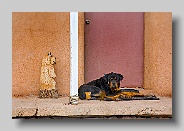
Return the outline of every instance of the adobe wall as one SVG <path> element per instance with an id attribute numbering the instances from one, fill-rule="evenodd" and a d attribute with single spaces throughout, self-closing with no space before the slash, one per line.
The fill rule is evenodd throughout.
<path id="1" fill-rule="evenodd" d="M 157 94 L 163 96 L 172 96 L 172 13 L 158 13 L 160 12 L 154 13 L 150 12 L 146 12 L 144 15 L 145 28 L 144 31 L 144 88 L 146 89 L 150 89 Z"/>
<path id="2" fill-rule="evenodd" d="M 57 87 L 60 95 L 64 95 L 69 94 L 70 80 L 70 41 L 69 18 L 69 13 L 65 12 L 66 13 L 45 13 L 39 12 L 25 13 L 14 12 L 12 15 L 12 96 L 33 95 L 38 95 L 38 90 L 40 86 L 40 78 L 41 60 L 50 50 L 57 59 L 57 63 L 55 67 L 57 78 L 56 76 Z M 146 12 L 144 15 L 144 83 L 144 88 L 152 90 L 159 95 L 166 96 L 172 96 L 172 13 L 156 13 Z M 84 13 L 79 13 L 79 85 L 84 84 Z"/>
<path id="3" fill-rule="evenodd" d="M 55 71 L 57 76 L 56 79 L 56 86 L 58 89 L 60 95 L 69 94 L 70 84 L 70 23 L 70 17 L 68 12 L 63 13 L 37 12 L 26 13 L 18 12 L 14 12 L 12 15 L 12 96 L 33 95 L 38 95 L 38 91 L 40 86 L 40 78 L 41 62 L 43 57 L 50 51 L 57 59 L 55 67 Z M 84 82 L 84 70 L 83 72 L 84 66 L 84 28 L 83 24 L 84 18 L 83 13 L 79 13 L 79 86 Z"/>

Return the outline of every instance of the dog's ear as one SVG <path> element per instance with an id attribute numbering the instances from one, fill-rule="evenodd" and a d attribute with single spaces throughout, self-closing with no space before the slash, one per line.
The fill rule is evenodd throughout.
<path id="1" fill-rule="evenodd" d="M 124 75 L 119 74 L 120 81 L 122 81 L 124 77 L 122 76 Z"/>
<path id="2" fill-rule="evenodd" d="M 107 74 L 103 74 L 105 75 L 102 77 L 105 82 L 108 82 L 108 78 Z"/>

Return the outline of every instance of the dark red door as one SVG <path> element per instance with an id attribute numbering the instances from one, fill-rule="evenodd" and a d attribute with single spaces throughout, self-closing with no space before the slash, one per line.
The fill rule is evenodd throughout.
<path id="1" fill-rule="evenodd" d="M 124 75 L 124 79 L 121 84 L 121 86 L 133 87 L 138 86 L 143 87 L 143 13 L 139 12 L 132 13 L 124 12 L 117 12 L 119 13 L 111 12 L 112 13 L 106 12 L 95 12 L 85 13 L 85 20 L 90 20 L 90 24 L 85 24 L 85 83 L 103 76 L 103 74 L 113 72 L 120 73 Z"/>

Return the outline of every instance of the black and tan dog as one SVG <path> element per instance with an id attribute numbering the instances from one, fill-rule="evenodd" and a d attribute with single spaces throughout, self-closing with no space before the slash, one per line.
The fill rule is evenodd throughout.
<path id="1" fill-rule="evenodd" d="M 106 74 L 102 77 L 98 79 L 92 81 L 86 84 L 84 84 L 80 86 L 78 91 L 79 93 L 79 98 L 82 100 L 86 99 L 89 100 L 121 100 L 123 98 L 131 98 L 136 96 L 140 97 L 144 96 L 143 95 L 136 91 L 122 91 L 120 88 L 120 83 L 123 79 L 124 78 L 122 74 L 115 73 L 111 72 L 112 73 Z"/>

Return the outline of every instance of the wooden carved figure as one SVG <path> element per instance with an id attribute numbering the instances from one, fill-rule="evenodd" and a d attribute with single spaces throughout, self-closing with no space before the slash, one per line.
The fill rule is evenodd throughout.
<path id="1" fill-rule="evenodd" d="M 41 69 L 40 82 L 40 88 L 39 97 L 42 98 L 58 98 L 58 92 L 56 88 L 56 83 L 54 79 L 56 78 L 56 75 L 54 69 L 54 64 L 56 64 L 56 58 L 50 54 L 52 53 L 50 52 L 46 55 L 47 56 L 43 58 L 42 63 Z"/>

